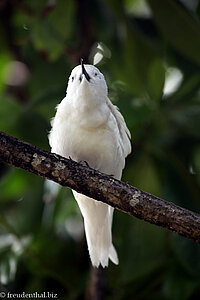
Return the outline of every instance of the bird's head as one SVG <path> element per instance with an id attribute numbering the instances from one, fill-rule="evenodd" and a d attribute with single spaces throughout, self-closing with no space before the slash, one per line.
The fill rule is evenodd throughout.
<path id="1" fill-rule="evenodd" d="M 107 91 L 108 93 L 106 82 L 103 75 L 95 66 L 91 65 L 85 65 L 83 64 L 83 60 L 81 60 L 81 64 L 77 66 L 73 69 L 69 78 L 67 90 L 67 96 L 72 97 L 76 94 L 83 95 L 83 94 L 94 97 L 103 98 L 101 97 L 106 98 L 107 96 Z"/>

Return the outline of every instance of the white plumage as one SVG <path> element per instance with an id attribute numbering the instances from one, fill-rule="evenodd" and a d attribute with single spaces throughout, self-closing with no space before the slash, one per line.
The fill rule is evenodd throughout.
<path id="1" fill-rule="evenodd" d="M 130 133 L 126 125 L 123 117 L 120 113 L 117 107 L 113 105 L 107 96 L 107 86 L 103 74 L 95 67 L 91 65 L 83 65 L 83 63 L 73 69 L 69 79 L 66 96 L 57 107 L 57 111 L 55 117 L 52 121 L 52 128 L 49 136 L 49 140 L 52 152 L 59 154 L 67 158 L 71 157 L 74 161 L 87 161 L 91 167 L 108 174 L 113 174 L 115 178 L 120 179 L 125 163 L 125 157 L 131 152 Z M 116 264 L 118 264 L 118 259 L 116 251 L 112 243 L 112 233 L 111 233 L 113 213 L 113 208 L 105 204 L 73 191 L 74 196 L 79 206 L 84 219 L 85 230 L 89 253 L 93 266 L 99 267 L 100 263 L 103 267 L 108 266 L 108 260 L 110 259 Z"/>

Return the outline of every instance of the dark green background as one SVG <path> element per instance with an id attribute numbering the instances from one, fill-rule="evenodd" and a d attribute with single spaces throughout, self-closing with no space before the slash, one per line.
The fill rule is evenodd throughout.
<path id="1" fill-rule="evenodd" d="M 141 4 L 140 0 L 104 0 L 59 0 L 50 2 L 37 0 L 1 0 L 0 8 L 0 130 L 45 149 L 49 149 L 47 135 L 50 128 L 50 120 L 55 114 L 55 107 L 65 95 L 67 80 L 72 68 L 79 63 L 81 56 L 87 62 L 91 63 L 97 41 L 102 43 L 104 58 L 98 66 L 105 76 L 109 87 L 109 96 L 120 109 L 132 134 L 133 153 L 127 159 L 123 179 L 134 186 L 191 210 L 198 212 L 200 207 L 200 53 L 200 1 L 184 1 L 191 5 L 187 7 L 175 0 L 150 0 L 146 2 L 151 12 L 145 18 L 143 13 L 136 13 L 136 5 Z M 41 292 L 46 291 L 58 293 L 61 299 L 83 299 L 90 274 L 90 264 L 83 231 L 75 240 L 66 229 L 68 223 L 80 227 L 81 216 L 69 189 L 61 189 L 55 201 L 45 205 L 42 199 L 44 191 L 44 181 L 40 177 L 0 164 L 0 279 L 3 289 L 13 292 Z M 120 265 L 116 266 L 111 263 L 104 273 L 106 299 L 162 299 L 173 300 L 200 299 L 200 247 L 195 243 L 163 229 L 146 223 L 116 210 L 114 217 L 113 240 L 119 255 Z M 8 80 L 8 69 L 11 63 L 16 60 L 24 63 L 28 71 L 26 81 L 14 87 Z M 175 91 L 169 94 L 162 92 L 171 69 L 176 68 L 182 76 L 182 81 Z M 21 72 L 19 67 L 17 73 L 11 76 L 15 77 Z"/>

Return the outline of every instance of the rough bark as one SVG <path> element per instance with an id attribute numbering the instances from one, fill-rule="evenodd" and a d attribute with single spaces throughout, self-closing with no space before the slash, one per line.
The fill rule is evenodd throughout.
<path id="1" fill-rule="evenodd" d="M 63 186 L 66 186 L 90 197 L 108 204 L 129 214 L 143 220 L 168 229 L 178 234 L 200 243 L 200 215 L 175 205 L 175 204 L 163 200 L 120 181 L 112 177 L 99 172 L 89 167 L 44 150 L 36 147 L 0 132 L 0 160 L 10 165 L 20 168 L 37 175 L 54 181 Z"/>

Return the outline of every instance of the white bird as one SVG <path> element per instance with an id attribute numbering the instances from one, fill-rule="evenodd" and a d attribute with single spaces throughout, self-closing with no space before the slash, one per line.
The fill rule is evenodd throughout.
<path id="1" fill-rule="evenodd" d="M 57 107 L 57 112 L 51 124 L 52 128 L 49 135 L 49 141 L 52 152 L 58 154 L 67 158 L 71 158 L 76 161 L 86 161 L 89 166 L 107 174 L 112 174 L 116 179 L 121 179 L 122 171 L 125 165 L 125 158 L 131 151 L 130 134 L 123 117 L 117 107 L 112 104 L 108 97 L 108 89 L 103 75 L 94 65 L 84 65 L 81 59 L 81 65 L 76 66 L 72 71 L 69 78 L 66 96 Z M 73 191 L 74 196 L 78 204 L 84 219 L 84 223 L 87 243 L 92 265 L 96 267 L 102 265 L 103 267 L 108 266 L 108 261 L 110 258 L 113 263 L 118 264 L 118 258 L 117 253 L 112 243 L 112 228 L 113 208 L 108 205 L 90 198 L 75 191 Z"/>

